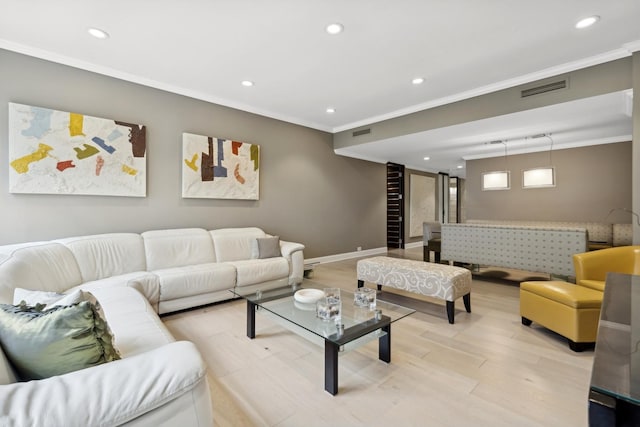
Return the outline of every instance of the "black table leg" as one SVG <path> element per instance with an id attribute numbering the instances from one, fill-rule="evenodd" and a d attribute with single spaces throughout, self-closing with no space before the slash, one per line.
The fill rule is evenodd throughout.
<path id="1" fill-rule="evenodd" d="M 381 328 L 382 331 L 387 333 L 385 335 L 379 338 L 379 359 L 389 364 L 391 360 L 391 324 L 389 324 Z"/>
<path id="2" fill-rule="evenodd" d="M 338 392 L 338 353 L 339 347 L 338 345 L 327 340 L 325 340 L 325 390 L 335 396 Z"/>
<path id="3" fill-rule="evenodd" d="M 247 300 L 247 326 L 246 324 L 247 331 L 247 336 L 252 339 L 255 338 L 255 318 L 256 304 L 252 303 L 251 301 Z"/>

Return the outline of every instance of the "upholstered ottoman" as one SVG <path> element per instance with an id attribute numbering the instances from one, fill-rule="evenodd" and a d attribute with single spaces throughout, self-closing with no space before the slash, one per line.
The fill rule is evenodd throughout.
<path id="1" fill-rule="evenodd" d="M 520 283 L 520 312 L 523 325 L 529 326 L 533 321 L 567 338 L 569 343 L 569 347 L 574 351 L 582 351 L 592 345 L 596 340 L 598 324 L 603 293 L 599 291 L 582 286 L 560 281 L 529 281 Z"/>
<path id="2" fill-rule="evenodd" d="M 358 287 L 362 287 L 365 281 L 377 284 L 379 290 L 384 286 L 386 286 L 441 299 L 446 301 L 446 309 L 449 323 L 454 324 L 454 310 L 455 300 L 462 297 L 467 312 L 471 312 L 470 303 L 471 281 L 472 281 L 471 272 L 463 268 L 426 262 L 380 256 L 357 261 L 357 269 Z"/>

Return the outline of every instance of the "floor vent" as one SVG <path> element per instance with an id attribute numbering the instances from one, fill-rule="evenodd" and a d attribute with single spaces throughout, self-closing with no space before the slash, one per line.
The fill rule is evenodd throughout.
<path id="1" fill-rule="evenodd" d="M 354 131 L 352 134 L 353 137 L 369 134 L 371 133 L 371 129 L 369 128 L 365 129 L 359 130 L 358 131 Z"/>
<path id="2" fill-rule="evenodd" d="M 521 93 L 521 98 L 523 98 L 540 94 L 567 88 L 568 86 L 568 80 L 566 79 L 561 80 L 534 87 L 522 90 Z"/>

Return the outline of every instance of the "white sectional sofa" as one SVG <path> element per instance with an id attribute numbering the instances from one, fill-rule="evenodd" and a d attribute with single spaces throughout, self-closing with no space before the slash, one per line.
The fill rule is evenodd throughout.
<path id="1" fill-rule="evenodd" d="M 205 366 L 195 346 L 188 342 L 176 342 L 157 315 L 233 298 L 232 288 L 261 289 L 302 282 L 303 273 L 303 244 L 279 241 L 280 256 L 261 257 L 259 241 L 275 241 L 259 228 L 234 228 L 214 230 L 189 229 L 155 230 L 142 233 L 117 233 L 68 238 L 52 241 L 0 246 L 0 304 L 12 303 L 15 288 L 65 293 L 80 289 L 91 292 L 101 304 L 122 359 L 58 376 L 26 382 L 16 382 L 16 374 L 0 350 L 0 426 L 27 426 L 36 425 L 59 426 L 119 425 L 146 426 L 209 426 L 213 424 L 211 404 Z"/>
<path id="2" fill-rule="evenodd" d="M 256 240 L 270 237 L 262 229 L 250 227 L 209 230 L 194 228 L 154 230 L 141 233 L 117 233 L 66 238 L 52 241 L 0 246 L 0 302 L 12 301 L 14 287 L 67 293 L 78 288 L 91 289 L 118 286 L 132 287 L 142 293 L 159 314 L 163 314 L 232 298 L 230 290 L 237 286 L 255 290 L 302 282 L 304 269 L 303 244 L 279 241 L 281 256 L 263 259 L 252 257 L 252 250 Z"/>

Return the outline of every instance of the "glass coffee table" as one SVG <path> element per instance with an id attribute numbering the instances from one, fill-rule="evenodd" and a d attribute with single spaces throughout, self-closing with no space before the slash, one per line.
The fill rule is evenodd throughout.
<path id="1" fill-rule="evenodd" d="M 324 342 L 325 356 L 324 366 L 325 390 L 335 396 L 338 392 L 338 357 L 339 353 L 364 344 L 378 338 L 380 360 L 389 363 L 391 359 L 391 324 L 415 312 L 415 310 L 390 303 L 377 300 L 375 309 L 354 306 L 354 293 L 341 289 L 340 291 L 342 304 L 340 320 L 324 321 L 316 317 L 316 304 L 302 304 L 294 299 L 295 292 L 301 289 L 310 289 L 314 287 L 287 286 L 282 288 L 248 293 L 236 288 L 231 292 L 247 301 L 247 336 L 251 339 L 255 338 L 255 315 L 257 310 L 262 310 L 284 321 L 284 326 L 294 326 L 290 329 L 299 335 L 312 340 Z"/>

